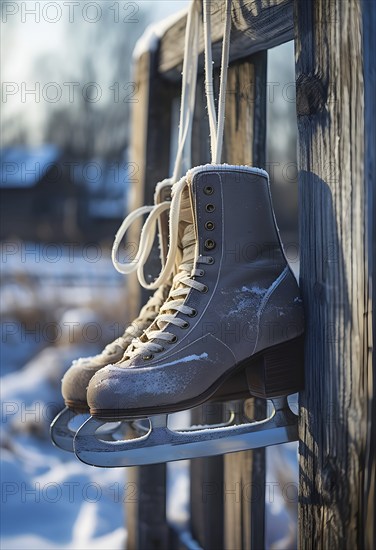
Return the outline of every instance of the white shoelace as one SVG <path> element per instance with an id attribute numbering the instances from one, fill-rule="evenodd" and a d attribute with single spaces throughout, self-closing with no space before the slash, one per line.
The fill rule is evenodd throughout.
<path id="1" fill-rule="evenodd" d="M 163 341 L 168 343 L 175 342 L 176 336 L 164 329 L 169 324 L 184 328 L 189 327 L 189 322 L 175 316 L 179 313 L 189 316 L 193 316 L 197 313 L 190 307 L 184 304 L 186 297 L 192 288 L 200 292 L 206 292 L 207 286 L 193 278 L 196 272 L 193 267 L 200 263 L 208 263 L 210 256 L 202 256 L 198 257 L 196 237 L 194 231 L 192 211 L 191 218 L 180 241 L 182 246 L 183 256 L 179 269 L 173 280 L 173 284 L 168 298 L 162 307 L 152 326 L 148 329 L 140 340 L 134 341 L 132 350 L 127 351 L 127 358 L 143 353 L 145 359 L 151 358 L 153 354 L 163 351 Z M 226 0 L 226 17 L 222 50 L 221 79 L 219 101 L 218 126 L 215 117 L 214 99 L 212 92 L 212 64 L 210 18 L 210 6 L 208 0 L 204 0 L 205 18 L 204 17 L 205 39 L 206 90 L 211 138 L 212 164 L 220 162 L 223 139 L 225 108 L 225 101 L 229 53 L 231 22 L 231 0 Z M 154 289 L 165 283 L 171 275 L 177 257 L 179 242 L 179 224 L 182 210 L 191 209 L 189 197 L 189 181 L 184 177 L 173 185 L 169 224 L 170 244 L 166 262 L 160 274 L 153 283 L 147 284 L 144 275 L 142 265 L 138 271 L 138 275 L 141 285 L 149 289 Z"/>
<path id="2" fill-rule="evenodd" d="M 203 0 L 204 10 L 204 42 L 205 64 L 205 88 L 209 121 L 210 133 L 212 164 L 220 164 L 222 152 L 225 116 L 225 106 L 230 45 L 231 21 L 231 0 L 226 0 L 226 16 L 224 30 L 222 49 L 219 99 L 218 110 L 218 124 L 217 121 L 214 99 L 213 70 L 213 66 L 211 36 L 211 2 L 208 0 Z"/>
<path id="3" fill-rule="evenodd" d="M 182 92 L 181 99 L 178 144 L 174 168 L 172 177 L 164 180 L 156 186 L 155 205 L 141 207 L 129 214 L 122 223 L 115 237 L 112 250 L 112 259 L 115 269 L 121 273 L 129 274 L 137 270 L 140 283 L 147 288 L 143 270 L 152 249 L 160 216 L 169 209 L 171 203 L 167 201 L 157 204 L 158 193 L 165 187 L 171 186 L 182 176 L 183 164 L 184 159 L 186 164 L 190 163 L 191 153 L 191 139 L 195 101 L 197 78 L 199 23 L 199 0 L 192 0 L 187 17 L 187 28 L 185 38 L 185 51 L 182 78 Z M 138 248 L 134 258 L 131 262 L 123 263 L 118 260 L 119 247 L 126 233 L 135 220 L 147 214 L 149 214 L 142 228 Z"/>
<path id="4" fill-rule="evenodd" d="M 102 353 L 113 354 L 119 351 L 124 352 L 132 342 L 136 338 L 141 335 L 144 330 L 147 329 L 154 320 L 158 312 L 165 301 L 166 297 L 166 292 L 165 287 L 161 287 L 154 294 L 140 311 L 139 316 L 129 325 L 121 336 L 106 346 Z"/>
<path id="5" fill-rule="evenodd" d="M 156 224 L 162 213 L 169 209 L 171 203 L 166 201 L 161 203 L 156 203 L 152 206 L 143 206 L 132 212 L 125 218 L 115 236 L 112 251 L 112 261 L 114 266 L 117 271 L 123 274 L 129 274 L 137 270 L 140 266 L 145 264 L 149 256 L 154 241 L 156 229 Z M 149 214 L 141 231 L 139 245 L 134 259 L 127 263 L 120 262 L 118 258 L 119 251 L 119 247 L 127 231 L 136 220 L 147 214 Z M 167 179 L 163 182 L 163 188 L 172 185 Z M 159 188 L 161 190 L 162 184 Z"/>

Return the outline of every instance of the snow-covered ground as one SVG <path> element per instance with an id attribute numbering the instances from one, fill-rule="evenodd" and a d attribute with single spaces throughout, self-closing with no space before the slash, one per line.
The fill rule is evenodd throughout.
<path id="1" fill-rule="evenodd" d="M 111 328 L 120 332 L 119 309 L 116 305 L 118 293 L 123 291 L 123 280 L 114 273 L 107 254 L 90 263 L 83 250 L 70 254 L 66 246 L 53 250 L 30 244 L 19 244 L 14 249 L 3 251 L 1 301 L 2 323 L 1 382 L 2 415 L 1 434 L 2 529 L 1 549 L 50 549 L 123 548 L 126 535 L 123 518 L 122 491 L 126 483 L 124 472 L 117 470 L 98 470 L 81 464 L 75 457 L 52 446 L 49 437 L 49 424 L 55 413 L 64 406 L 60 393 L 60 379 L 74 358 L 98 352 L 103 342 L 112 338 Z M 116 322 L 111 326 L 107 315 L 114 308 Z"/>
<path id="2" fill-rule="evenodd" d="M 122 331 L 123 305 L 126 300 L 123 278 L 113 270 L 108 253 L 103 252 L 96 262 L 90 261 L 83 251 L 72 254 L 64 246 L 52 262 L 52 253 L 34 246 L 32 258 L 24 255 L 24 245 L 18 244 L 19 248 L 2 252 L 2 268 L 3 282 L 0 293 L 2 319 L 1 362 L 1 394 L 2 410 L 1 433 L 1 461 L 2 513 L 0 546 L 2 550 L 61 549 L 83 550 L 90 549 L 123 549 L 127 535 L 124 523 L 124 500 L 132 497 L 124 469 L 97 469 L 80 463 L 75 457 L 52 446 L 49 437 L 49 422 L 63 406 L 60 390 L 61 377 L 74 358 L 95 353 Z M 267 491 L 267 548 L 284 549 L 295 547 L 297 469 L 296 444 L 268 450 Z M 168 513 L 170 518 L 180 522 L 187 518 L 189 483 L 187 462 L 169 464 L 169 484 Z"/>

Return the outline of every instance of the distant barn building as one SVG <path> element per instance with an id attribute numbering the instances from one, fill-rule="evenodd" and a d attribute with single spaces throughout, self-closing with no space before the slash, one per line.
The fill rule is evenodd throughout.
<path id="1" fill-rule="evenodd" d="M 37 148 L 18 147 L 6 148 L 1 151 L 0 213 L 1 217 L 0 234 L 1 241 L 13 238 L 30 241 L 61 242 L 96 242 L 113 236 L 124 214 L 128 176 L 127 165 L 120 163 L 109 163 L 98 159 L 86 162 L 65 159 L 57 147 L 51 145 L 44 145 Z"/>
<path id="2" fill-rule="evenodd" d="M 94 159 L 78 164 L 75 168 L 75 182 L 80 190 L 80 194 L 78 198 L 78 225 L 81 231 L 91 240 L 99 240 L 108 236 L 112 238 L 125 214 L 127 192 L 129 183 L 128 164 L 120 161 L 109 162 L 102 159 Z"/>

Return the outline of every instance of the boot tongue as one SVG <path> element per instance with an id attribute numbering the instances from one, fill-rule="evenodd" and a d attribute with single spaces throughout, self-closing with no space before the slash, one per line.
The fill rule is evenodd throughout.
<path id="1" fill-rule="evenodd" d="M 178 227 L 176 229 L 178 232 L 178 240 L 176 256 L 176 267 L 175 272 L 177 275 L 181 274 L 190 277 L 194 265 L 196 252 L 196 238 L 194 220 L 194 214 L 191 201 L 189 181 L 188 184 L 182 191 L 180 207 Z M 144 333 L 138 340 L 145 343 L 149 340 L 148 333 L 158 330 L 163 330 L 168 323 L 164 322 L 157 316 L 153 323 L 146 329 Z M 182 296 L 176 295 L 172 298 L 170 293 L 165 303 L 167 304 L 172 301 L 175 302 L 180 299 L 182 304 L 185 300 L 187 287 L 181 282 L 175 281 L 170 291 L 182 289 Z M 164 340 L 153 337 L 150 341 L 160 344 L 163 348 Z M 166 310 L 162 313 L 176 315 L 176 310 Z M 136 353 L 143 354 L 142 348 L 139 348 Z"/>
<path id="2" fill-rule="evenodd" d="M 178 229 L 178 242 L 176 264 L 176 273 L 186 273 L 189 277 L 194 264 L 196 244 L 195 232 L 193 220 L 193 213 L 191 204 L 189 186 L 187 185 L 182 193 Z M 145 332 L 146 337 L 142 335 L 141 341 L 147 340 L 147 333 L 157 328 L 154 321 Z M 173 285 L 171 290 L 175 290 L 181 288 L 186 288 L 183 283 Z M 179 297 L 168 297 L 166 302 L 177 300 Z M 175 314 L 177 312 L 168 310 L 163 313 Z M 166 323 L 159 322 L 159 328 L 166 326 Z M 183 301 L 186 296 L 182 296 Z"/>
<path id="3" fill-rule="evenodd" d="M 182 192 L 178 231 L 178 250 L 176 268 L 177 266 L 176 273 L 185 273 L 189 276 L 193 267 L 194 263 L 196 242 L 192 210 L 188 185 Z M 175 290 L 186 286 L 182 283 L 172 285 L 172 290 Z M 165 313 L 175 314 L 175 311 L 166 311 Z M 177 297 L 172 298 L 168 297 L 167 301 L 177 299 Z"/>
<path id="4" fill-rule="evenodd" d="M 182 271 L 179 264 L 192 264 L 192 268 L 193 266 L 196 242 L 194 229 L 192 209 L 190 199 L 190 195 L 188 185 L 183 191 L 181 201 L 181 206 L 179 219 L 178 234 L 179 262 L 178 271 Z"/>

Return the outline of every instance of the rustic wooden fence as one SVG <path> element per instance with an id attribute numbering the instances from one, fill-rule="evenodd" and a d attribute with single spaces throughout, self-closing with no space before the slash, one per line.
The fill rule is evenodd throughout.
<path id="1" fill-rule="evenodd" d="M 371 0 L 234 0 L 232 10 L 232 35 L 223 162 L 265 166 L 266 92 L 267 49 L 295 39 L 297 107 L 299 154 L 301 281 L 307 317 L 305 368 L 307 390 L 300 395 L 300 456 L 299 547 L 313 549 L 376 548 L 375 513 L 375 387 L 376 373 L 372 355 L 372 335 L 375 330 L 375 315 L 372 311 L 372 296 L 376 295 L 375 282 L 372 276 L 375 261 L 376 127 L 374 96 L 376 88 L 375 66 L 376 4 Z M 189 548 L 188 539 L 206 550 L 264 549 L 265 449 L 191 461 L 191 506 L 189 536 L 184 539 L 166 520 L 166 465 L 160 465 L 129 469 L 127 475 L 137 488 L 136 498 L 127 504 L 128 550 Z M 155 183 L 169 174 L 173 104 L 179 96 L 184 39 L 185 21 L 184 16 L 161 36 L 158 48 L 140 54 L 134 72 L 138 101 L 133 107 L 132 160 L 138 167 L 138 180 L 133 193 L 133 207 L 152 202 Z M 203 89 L 203 58 L 201 54 L 199 65 L 198 99 L 195 113 L 193 165 L 209 162 L 208 126 Z M 215 67 L 219 66 L 225 2 L 212 1 L 212 39 Z M 224 488 L 236 486 L 253 488 L 255 498 L 225 499 Z M 265 402 L 249 399 L 245 404 L 250 415 L 258 418 L 265 415 Z M 133 314 L 145 298 L 135 281 L 131 281 Z M 205 413 L 204 407 L 192 412 L 194 422 L 199 422 Z M 224 412 L 218 407 L 210 420 L 221 420 Z M 203 498 L 203 487 L 215 487 Z"/>

